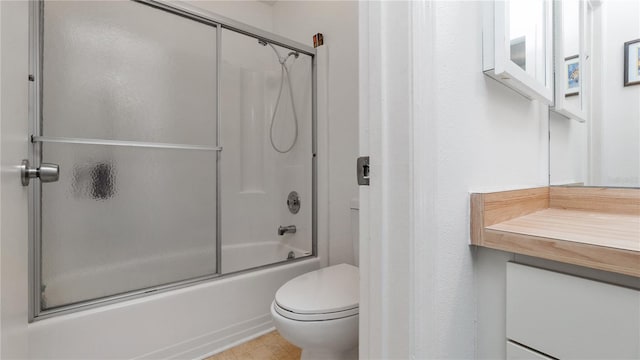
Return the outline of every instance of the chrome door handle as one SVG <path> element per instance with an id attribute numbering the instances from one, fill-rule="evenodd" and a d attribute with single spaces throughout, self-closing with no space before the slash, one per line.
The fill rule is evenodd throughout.
<path id="1" fill-rule="evenodd" d="M 36 168 L 31 168 L 29 161 L 25 159 L 23 161 L 20 169 L 22 185 L 24 186 L 28 186 L 31 178 L 40 178 L 40 182 L 55 182 L 59 180 L 59 166 L 56 164 L 42 163 L 40 167 Z"/>

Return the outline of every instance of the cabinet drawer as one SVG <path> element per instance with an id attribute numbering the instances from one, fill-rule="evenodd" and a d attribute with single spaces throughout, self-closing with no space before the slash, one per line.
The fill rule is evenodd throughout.
<path id="1" fill-rule="evenodd" d="M 636 290 L 518 264 L 507 262 L 507 338 L 551 356 L 563 359 L 640 359 L 640 292 Z"/>
<path id="2" fill-rule="evenodd" d="M 510 341 L 507 341 L 506 356 L 506 360 L 553 360 L 553 358 L 548 357 L 536 352 L 514 343 Z"/>

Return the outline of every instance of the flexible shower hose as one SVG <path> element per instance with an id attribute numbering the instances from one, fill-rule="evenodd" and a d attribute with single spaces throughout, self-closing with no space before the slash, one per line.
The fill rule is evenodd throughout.
<path id="1" fill-rule="evenodd" d="M 286 65 L 287 60 L 291 54 L 282 60 L 280 60 L 280 57 L 276 50 L 276 54 L 278 54 L 279 61 L 281 65 L 281 79 L 280 86 L 278 94 L 271 119 L 270 130 L 270 141 L 272 148 L 276 151 L 280 153 L 287 153 L 292 150 L 295 145 L 297 141 L 298 135 L 298 121 L 293 95 L 291 81 L 289 74 L 289 71 Z M 294 137 L 293 141 L 289 147 L 284 150 L 278 148 L 274 142 L 273 135 L 273 130 L 276 116 L 284 85 L 284 79 L 286 75 L 289 91 L 294 121 Z"/>

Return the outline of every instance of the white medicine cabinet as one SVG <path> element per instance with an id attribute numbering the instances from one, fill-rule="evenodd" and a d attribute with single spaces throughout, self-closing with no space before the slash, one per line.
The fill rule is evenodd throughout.
<path id="1" fill-rule="evenodd" d="M 552 110 L 566 117 L 582 122 L 586 121 L 590 89 L 591 59 L 590 55 L 591 43 L 591 26 L 590 15 L 592 11 L 592 5 L 590 1 L 578 0 L 554 1 L 555 25 L 554 47 L 555 55 L 555 102 Z"/>
<path id="2" fill-rule="evenodd" d="M 525 1 L 511 0 L 505 1 L 490 1 L 485 4 L 484 12 L 483 43 L 483 69 L 484 73 L 530 99 L 537 99 L 546 104 L 551 105 L 554 99 L 553 62 L 553 6 L 550 0 L 529 0 Z"/>

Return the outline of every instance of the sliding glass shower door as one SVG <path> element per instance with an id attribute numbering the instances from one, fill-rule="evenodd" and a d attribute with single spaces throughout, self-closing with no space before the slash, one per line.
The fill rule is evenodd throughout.
<path id="1" fill-rule="evenodd" d="M 36 164 L 46 162 L 60 164 L 60 181 L 53 183 L 35 183 L 33 224 L 36 258 L 34 282 L 41 292 L 34 296 L 36 313 L 76 303 L 211 275 L 218 273 L 217 210 L 218 125 L 217 120 L 217 27 L 135 2 L 52 2 L 40 3 L 39 46 L 41 68 L 34 80 L 40 90 L 37 119 L 33 129 L 33 158 Z"/>
<path id="2" fill-rule="evenodd" d="M 221 32 L 220 81 L 221 144 L 225 150 L 220 162 L 222 245 L 222 273 L 227 274 L 308 256 L 312 253 L 313 221 L 313 165 L 312 56 L 223 28 Z M 296 231 L 279 232 L 280 227 L 288 227 Z"/>

